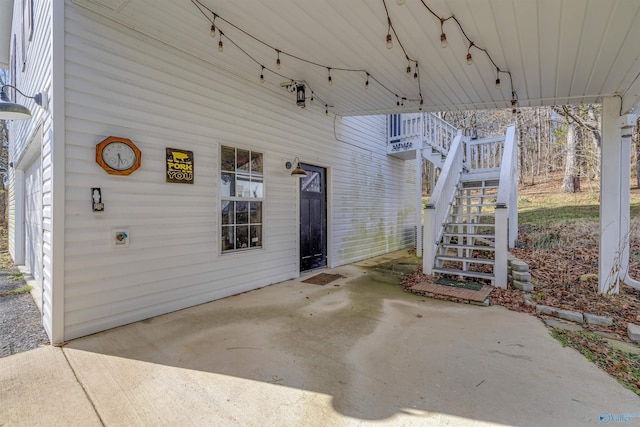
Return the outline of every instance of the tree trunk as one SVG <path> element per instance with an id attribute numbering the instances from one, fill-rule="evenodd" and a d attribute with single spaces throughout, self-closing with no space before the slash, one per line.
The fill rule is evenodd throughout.
<path id="1" fill-rule="evenodd" d="M 568 119 L 567 139 L 564 175 L 562 187 L 562 191 L 566 193 L 573 193 L 580 191 L 579 170 L 578 166 L 580 130 L 579 127 L 573 120 Z"/>

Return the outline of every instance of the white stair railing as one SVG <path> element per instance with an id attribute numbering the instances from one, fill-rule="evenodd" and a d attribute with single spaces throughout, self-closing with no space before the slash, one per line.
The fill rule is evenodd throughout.
<path id="1" fill-rule="evenodd" d="M 423 115 L 424 125 L 424 140 L 425 144 L 438 151 L 443 155 L 447 155 L 451 145 L 458 131 L 454 126 L 432 113 L 426 113 Z"/>
<path id="2" fill-rule="evenodd" d="M 444 224 L 449 213 L 451 204 L 455 195 L 460 177 L 463 167 L 463 142 L 462 131 L 459 130 L 449 148 L 449 153 L 443 166 L 437 183 L 433 191 L 428 204 L 425 206 L 424 217 L 423 270 L 424 274 L 432 274 L 436 250 L 444 229 Z"/>
<path id="3" fill-rule="evenodd" d="M 507 128 L 504 144 L 504 151 L 500 173 L 500 179 L 496 202 L 495 217 L 496 228 L 495 233 L 495 263 L 494 267 L 495 285 L 502 288 L 507 288 L 507 260 L 508 248 L 514 247 L 518 229 L 518 211 L 517 207 L 518 199 L 518 170 L 517 151 L 515 133 L 515 124 Z"/>

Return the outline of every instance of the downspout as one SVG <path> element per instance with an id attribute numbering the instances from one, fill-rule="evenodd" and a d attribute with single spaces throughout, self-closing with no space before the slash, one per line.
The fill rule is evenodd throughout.
<path id="1" fill-rule="evenodd" d="M 629 265 L 630 243 L 631 235 L 630 218 L 626 218 L 622 225 L 622 237 L 624 240 L 624 247 L 621 254 L 621 267 L 623 271 L 624 278 L 623 283 L 633 288 L 640 290 L 640 281 L 632 278 L 629 274 Z M 621 142 L 624 149 L 630 151 L 631 140 L 634 126 L 637 125 L 638 115 L 632 114 L 628 114 L 621 117 Z M 630 197 L 628 185 L 630 178 L 626 180 L 627 186 L 624 199 L 625 203 L 624 207 L 628 213 L 630 209 Z M 627 171 L 623 176 L 626 177 L 629 175 Z"/>

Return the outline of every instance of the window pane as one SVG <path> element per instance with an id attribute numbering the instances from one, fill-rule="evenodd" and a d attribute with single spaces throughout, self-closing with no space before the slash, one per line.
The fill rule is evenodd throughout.
<path id="1" fill-rule="evenodd" d="M 234 212 L 234 208 L 235 202 L 229 201 L 222 201 L 222 224 L 231 224 L 235 223 L 233 221 L 235 216 Z"/>
<path id="2" fill-rule="evenodd" d="M 251 235 L 250 244 L 251 247 L 261 247 L 262 245 L 262 226 L 255 226 L 251 225 L 250 228 Z"/>
<path id="3" fill-rule="evenodd" d="M 237 226 L 236 229 L 236 249 L 248 248 L 249 246 L 249 227 L 247 226 Z"/>
<path id="4" fill-rule="evenodd" d="M 248 215 L 248 206 L 249 202 L 236 202 L 236 224 L 248 224 L 249 220 Z"/>
<path id="5" fill-rule="evenodd" d="M 230 147 L 223 146 L 221 154 L 221 170 L 226 171 L 235 171 L 235 149 Z"/>
<path id="6" fill-rule="evenodd" d="M 261 223 L 262 221 L 262 203 L 260 202 L 250 202 L 250 222 L 253 224 Z"/>
<path id="7" fill-rule="evenodd" d="M 251 152 L 251 172 L 254 173 L 260 173 L 260 175 L 263 171 L 263 158 L 262 153 Z"/>
<path id="8" fill-rule="evenodd" d="M 235 175 L 231 173 L 221 173 L 221 196 L 235 196 L 236 194 Z"/>
<path id="9" fill-rule="evenodd" d="M 223 226 L 221 235 L 222 245 L 222 251 L 226 251 L 235 249 L 234 242 L 235 242 L 234 227 L 232 226 Z"/>
<path id="10" fill-rule="evenodd" d="M 251 192 L 251 185 L 249 175 L 239 174 L 238 173 L 237 178 L 236 193 L 237 197 L 252 197 Z"/>
<path id="11" fill-rule="evenodd" d="M 251 181 L 251 189 L 249 197 L 256 198 L 263 198 L 263 183 L 262 178 L 259 178 L 253 177 Z"/>
<path id="12" fill-rule="evenodd" d="M 237 170 L 240 171 L 249 171 L 250 162 L 249 151 L 247 150 L 242 150 L 238 149 L 237 152 Z"/>
<path id="13" fill-rule="evenodd" d="M 316 172 L 308 172 L 306 177 L 303 177 L 301 181 L 302 191 L 309 192 L 322 192 L 320 174 Z"/>

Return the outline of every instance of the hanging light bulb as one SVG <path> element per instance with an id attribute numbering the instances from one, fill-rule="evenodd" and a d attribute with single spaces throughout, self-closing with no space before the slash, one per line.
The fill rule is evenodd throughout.
<path id="1" fill-rule="evenodd" d="M 400 103 L 398 95 L 396 95 L 397 100 L 396 105 L 399 106 L 400 106 Z"/>
<path id="2" fill-rule="evenodd" d="M 281 50 L 276 50 L 277 52 L 277 58 L 276 65 L 276 69 L 280 70 L 281 68 L 280 51 Z"/>
<path id="3" fill-rule="evenodd" d="M 496 89 L 500 89 L 501 87 L 501 82 L 499 76 L 500 70 L 501 69 L 497 68 L 496 77 L 495 85 Z"/>
<path id="4" fill-rule="evenodd" d="M 424 101 L 422 97 L 421 98 L 419 104 L 419 110 L 422 111 L 424 103 Z"/>
<path id="5" fill-rule="evenodd" d="M 260 83 L 264 83 L 265 82 L 264 75 L 264 71 L 265 67 L 263 65 L 262 67 L 260 77 Z"/>
<path id="6" fill-rule="evenodd" d="M 369 87 L 369 75 L 367 72 L 367 76 L 365 84 L 365 89 L 368 89 Z"/>
<path id="7" fill-rule="evenodd" d="M 331 74 L 331 68 L 328 68 L 328 82 L 329 86 L 333 86 L 333 82 Z"/>
<path id="8" fill-rule="evenodd" d="M 393 43 L 391 34 L 389 32 L 386 37 L 386 45 L 387 49 L 391 49 L 393 47 Z"/>
<path id="9" fill-rule="evenodd" d="M 412 70 L 410 65 L 408 65 L 406 70 L 406 74 L 407 78 L 410 78 L 411 76 L 411 72 Z"/>
<path id="10" fill-rule="evenodd" d="M 314 92 L 312 91 L 311 90 L 310 103 L 313 104 L 314 100 Z"/>
<path id="11" fill-rule="evenodd" d="M 447 41 L 446 33 L 442 32 L 440 37 L 441 45 L 442 48 L 446 48 L 448 44 Z"/>
<path id="12" fill-rule="evenodd" d="M 222 35 L 223 35 L 222 32 L 218 32 L 220 33 L 220 37 L 218 45 L 218 48 L 219 52 L 223 52 L 224 48 L 223 46 Z"/>
<path id="13" fill-rule="evenodd" d="M 473 63 L 473 61 L 472 54 L 469 52 L 466 57 L 467 63 L 468 65 L 472 65 Z"/>
<path id="14" fill-rule="evenodd" d="M 418 64 L 416 61 L 416 64 L 413 76 L 415 78 L 413 79 L 418 79 Z"/>
<path id="15" fill-rule="evenodd" d="M 325 104 L 325 116 L 328 116 L 328 106 L 329 105 Z"/>
<path id="16" fill-rule="evenodd" d="M 213 22 L 210 29 L 210 33 L 211 37 L 215 37 L 216 32 L 216 28 L 214 23 Z"/>

